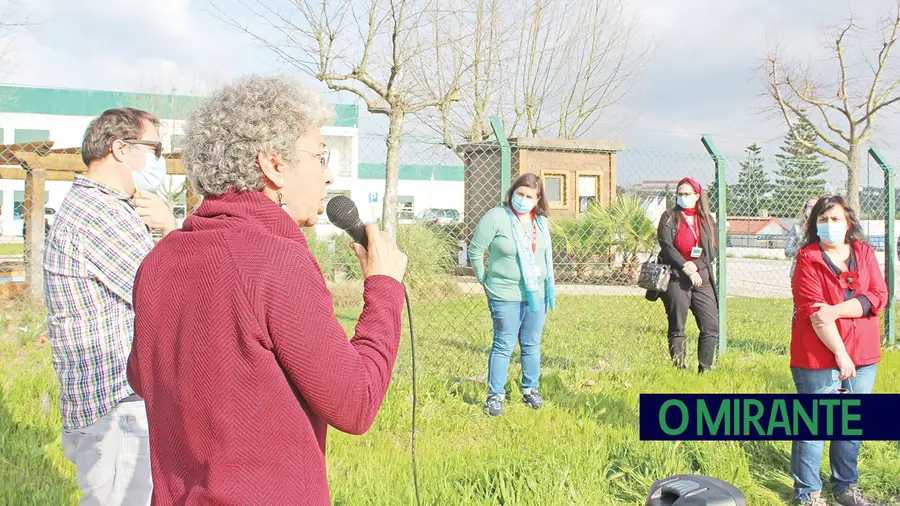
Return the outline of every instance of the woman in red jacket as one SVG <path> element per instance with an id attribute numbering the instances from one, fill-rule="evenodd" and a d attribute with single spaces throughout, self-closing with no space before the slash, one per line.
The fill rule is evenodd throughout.
<path id="1" fill-rule="evenodd" d="M 827 196 L 819 200 L 813 208 L 807 225 L 804 246 L 799 252 L 793 280 L 794 316 L 791 345 L 791 371 L 798 393 L 818 394 L 844 392 L 869 393 L 873 391 L 877 364 L 881 358 L 881 330 L 878 315 L 887 303 L 887 288 L 873 249 L 864 241 L 860 223 L 844 198 L 839 196 Z M 822 484 L 819 475 L 824 441 L 795 441 L 792 446 L 791 468 L 794 479 L 795 499 L 802 505 L 822 506 L 826 504 L 821 497 Z M 861 441 L 832 441 L 830 453 L 832 491 L 838 503 L 845 506 L 868 506 L 858 486 L 857 460 Z"/>
<path id="2" fill-rule="evenodd" d="M 407 257 L 369 224 L 367 249 L 354 245 L 364 276 L 363 309 L 353 338 L 349 340 L 334 312 L 332 297 L 300 227 L 314 225 L 324 210 L 325 187 L 333 181 L 320 128 L 333 114 L 321 95 L 287 78 L 246 77 L 220 90 L 193 112 L 187 125 L 183 158 L 188 179 L 205 200 L 180 229 L 166 236 L 143 261 L 134 283 L 135 334 L 127 371 L 132 388 L 145 400 L 149 423 L 154 505 L 330 505 L 325 459 L 327 426 L 353 434 L 365 433 L 372 424 L 388 388 L 399 345 L 404 291 L 401 284 Z"/>

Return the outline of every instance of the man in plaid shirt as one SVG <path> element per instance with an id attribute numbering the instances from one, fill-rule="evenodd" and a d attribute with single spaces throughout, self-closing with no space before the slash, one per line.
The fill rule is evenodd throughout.
<path id="1" fill-rule="evenodd" d="M 177 226 L 167 205 L 154 193 L 166 177 L 158 119 L 146 112 L 126 107 L 108 110 L 91 122 L 85 133 L 81 156 L 88 169 L 84 177 L 78 176 L 57 213 L 54 225 L 47 238 L 43 263 L 45 296 L 53 361 L 60 383 L 60 401 L 63 423 L 62 445 L 65 455 L 75 464 L 77 482 L 83 493 L 80 505 L 149 505 L 152 491 L 148 427 L 144 401 L 135 395 L 127 381 L 126 366 L 133 338 L 134 314 L 132 304 L 132 289 L 137 268 L 154 244 L 150 229 L 160 230 L 164 236 Z"/>

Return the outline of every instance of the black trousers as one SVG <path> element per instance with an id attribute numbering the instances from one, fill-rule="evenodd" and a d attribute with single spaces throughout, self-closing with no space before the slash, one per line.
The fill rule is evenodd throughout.
<path id="1" fill-rule="evenodd" d="M 674 271 L 667 290 L 662 296 L 668 319 L 668 338 L 670 355 L 676 366 L 683 367 L 685 363 L 686 351 L 685 327 L 689 309 L 693 314 L 700 331 L 698 348 L 699 372 L 704 372 L 713 366 L 718 338 L 718 307 L 716 295 L 710 282 L 708 269 L 700 272 L 703 283 L 700 287 L 694 288 L 689 278 L 681 272 Z"/>

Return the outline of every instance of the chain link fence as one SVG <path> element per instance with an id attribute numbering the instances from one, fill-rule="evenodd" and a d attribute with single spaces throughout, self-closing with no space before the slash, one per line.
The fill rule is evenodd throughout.
<path id="1" fill-rule="evenodd" d="M 808 201 L 827 195 L 842 195 L 853 203 L 847 187 L 847 168 L 839 163 L 814 157 L 793 158 L 782 155 L 762 157 L 757 149 L 748 149 L 744 156 L 725 156 L 724 161 L 727 173 L 727 239 L 728 295 L 773 298 L 791 298 L 790 268 L 797 249 L 803 245 L 802 234 L 806 227 L 805 207 Z M 858 205 L 854 209 L 868 242 L 878 251 L 884 252 L 887 242 L 885 224 L 887 197 L 882 169 L 867 159 L 861 168 L 859 176 Z"/>
<path id="2" fill-rule="evenodd" d="M 542 178 L 550 212 L 557 292 L 564 304 L 573 297 L 616 297 L 635 313 L 595 312 L 590 318 L 607 322 L 625 318 L 665 318 L 661 305 L 643 301 L 644 291 L 636 286 L 641 263 L 657 250 L 656 226 L 662 213 L 673 206 L 677 182 L 685 176 L 699 180 L 708 194 L 711 212 L 716 214 L 718 193 L 713 158 L 705 152 L 681 153 L 621 149 L 614 145 L 555 141 L 513 140 L 509 158 L 510 181 L 528 171 Z M 503 199 L 502 150 L 497 141 L 453 147 L 406 138 L 402 149 L 398 190 L 398 243 L 411 257 L 407 280 L 421 327 L 429 332 L 490 346 L 490 318 L 484 290 L 475 277 L 467 249 L 480 219 Z M 792 243 L 796 249 L 806 199 L 831 194 L 846 195 L 847 169 L 842 165 L 807 155 L 762 156 L 755 147 L 742 155 L 724 155 L 727 212 L 724 221 L 727 296 L 766 300 L 790 321 Z M 364 220 L 382 219 L 385 166 L 385 138 L 378 136 L 361 136 L 357 163 L 345 158 L 338 167 L 334 193 L 349 195 L 359 203 Z M 341 307 L 360 307 L 360 272 L 341 232 L 329 228 L 325 219 L 311 243 Z M 858 215 L 869 242 L 882 253 L 887 242 L 885 227 L 886 194 L 882 169 L 867 160 L 861 168 Z M 726 328 L 734 322 L 783 334 L 785 346 L 789 340 L 784 323 L 769 312 L 732 311 L 727 315 Z M 473 372 L 484 368 L 480 362 L 471 364 Z"/>
<path id="3" fill-rule="evenodd" d="M 407 281 L 422 326 L 446 334 L 468 335 L 476 327 L 489 334 L 489 320 L 484 291 L 475 277 L 467 249 L 477 225 L 488 210 L 502 203 L 504 184 L 529 171 L 542 178 L 550 212 L 557 291 L 560 297 L 642 297 L 644 292 L 635 285 L 640 266 L 657 248 L 656 228 L 660 215 L 673 204 L 677 181 L 688 176 L 699 180 L 709 195 L 711 212 L 718 209 L 714 162 L 706 152 L 678 153 L 623 149 L 618 145 L 583 142 L 513 140 L 509 155 L 509 181 L 503 179 L 503 154 L 499 142 L 485 142 L 451 147 L 406 136 L 402 145 L 397 193 L 398 242 L 410 259 Z M 791 245 L 795 246 L 807 198 L 847 193 L 847 171 L 845 166 L 804 153 L 764 156 L 755 144 L 743 154 L 719 157 L 726 169 L 727 296 L 773 299 L 790 299 Z M 57 209 L 81 163 L 77 149 L 54 149 L 51 143 L 34 143 L 4 147 L 0 226 L 0 293 L 7 304 L 42 307 L 40 264 L 43 238 L 53 225 Z M 386 140 L 383 136 L 362 134 L 357 137 L 337 139 L 330 165 L 335 178 L 330 195 L 348 195 L 356 201 L 364 221 L 382 220 L 385 183 Z M 317 227 L 304 232 L 341 309 L 361 307 L 361 272 L 342 232 L 329 225 L 324 215 Z M 885 225 L 887 195 L 882 168 L 867 158 L 860 169 L 858 215 L 869 242 L 882 253 L 889 241 Z M 180 223 L 198 202 L 190 193 L 181 171 L 178 154 L 169 155 L 171 174 L 159 192 Z M 618 319 L 631 316 L 615 313 L 597 313 L 595 319 Z M 759 315 L 759 326 L 772 324 L 764 315 Z M 748 315 L 728 314 L 745 321 Z"/>
<path id="4" fill-rule="evenodd" d="M 86 170 L 78 148 L 56 148 L 52 141 L 36 141 L 3 146 L 0 155 L 0 297 L 6 317 L 13 319 L 19 310 L 43 313 L 43 280 L 42 264 L 45 241 L 56 221 L 58 211 L 75 178 Z M 180 162 L 180 155 L 176 153 L 165 154 L 170 174 L 156 193 L 169 207 L 180 226 L 192 208 L 188 204 L 190 193 Z M 29 333 L 46 335 L 45 329 L 41 328 Z M 161 235 L 156 231 L 153 236 L 158 240 Z"/>
<path id="5" fill-rule="evenodd" d="M 631 408 L 604 400 L 602 392 L 650 390 L 657 384 L 640 386 L 641 363 L 665 364 L 669 359 L 665 341 L 666 317 L 661 303 L 647 301 L 635 283 L 641 263 L 657 250 L 656 228 L 660 215 L 673 205 L 677 182 L 687 176 L 697 179 L 708 193 L 713 211 L 717 204 L 716 163 L 703 151 L 677 153 L 624 149 L 617 145 L 576 142 L 510 140 L 509 180 L 530 171 L 542 177 L 550 210 L 559 310 L 551 313 L 545 328 L 541 362 L 541 389 L 563 409 L 606 425 L 632 419 Z M 475 278 L 467 249 L 479 220 L 502 201 L 504 156 L 500 143 L 488 142 L 453 147 L 407 137 L 402 146 L 397 193 L 398 242 L 410 259 L 406 278 L 419 346 L 420 451 L 433 459 L 442 452 L 439 435 L 453 430 L 448 418 L 473 423 L 462 407 L 484 403 L 492 327 L 484 290 Z M 727 328 L 729 349 L 759 353 L 765 357 L 788 354 L 790 312 L 790 261 L 784 252 L 807 197 L 846 192 L 846 169 L 834 163 L 792 160 L 749 154 L 723 156 L 727 215 L 717 221 L 726 227 Z M 46 315 L 43 307 L 41 259 L 45 235 L 54 225 L 55 213 L 81 163 L 77 150 L 53 150 L 53 145 L 5 146 L 1 176 L 0 329 L 21 344 L 46 343 Z M 353 197 L 365 221 L 382 219 L 385 183 L 386 140 L 383 136 L 364 135 L 327 141 L 332 148 L 331 169 L 336 179 L 329 192 Z M 351 328 L 362 305 L 362 276 L 345 234 L 322 217 L 319 225 L 303 230 L 333 294 L 339 320 Z M 881 252 L 896 239 L 885 232 L 886 193 L 882 171 L 874 162 L 862 164 L 859 218 L 870 243 Z M 412 392 L 410 356 L 405 348 L 397 360 L 390 398 L 404 399 L 385 406 L 381 428 L 398 447 L 406 447 L 406 411 Z M 169 155 L 170 176 L 160 192 L 180 223 L 199 202 L 186 187 L 177 155 Z M 423 486 L 431 492 L 453 478 L 434 472 L 422 475 Z M 512 357 L 508 388 L 516 381 L 518 356 Z M 471 433 L 467 428 L 456 436 L 464 446 Z M 52 394 L 44 394 L 41 403 L 50 407 Z M 622 461 L 621 466 L 633 467 L 633 456 Z M 669 454 L 655 450 L 647 459 Z M 767 377 L 752 385 L 777 381 Z M 645 491 L 649 482 L 632 486 Z M 451 407 L 440 405 L 449 395 Z"/>

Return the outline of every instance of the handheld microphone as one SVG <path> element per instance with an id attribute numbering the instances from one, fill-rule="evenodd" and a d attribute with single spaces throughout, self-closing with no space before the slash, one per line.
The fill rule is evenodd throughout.
<path id="1" fill-rule="evenodd" d="M 326 213 L 329 220 L 334 225 L 348 233 L 353 240 L 364 247 L 367 247 L 368 241 L 365 226 L 361 220 L 355 203 L 348 197 L 341 195 L 331 198 L 327 205 Z"/>
<path id="2" fill-rule="evenodd" d="M 343 230 L 357 243 L 367 249 L 368 241 L 365 225 L 361 220 L 355 203 L 348 197 L 340 195 L 330 199 L 326 207 L 326 213 L 329 220 L 332 224 Z M 403 285 L 410 328 L 412 379 L 412 459 L 413 479 L 416 501 L 417 505 L 421 504 L 419 494 L 418 478 L 416 458 L 416 424 L 417 402 L 417 383 L 415 345 L 415 338 L 412 313 L 408 292 L 404 283 Z"/>

